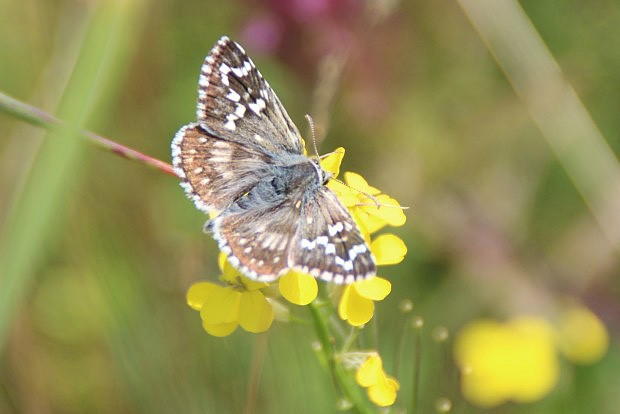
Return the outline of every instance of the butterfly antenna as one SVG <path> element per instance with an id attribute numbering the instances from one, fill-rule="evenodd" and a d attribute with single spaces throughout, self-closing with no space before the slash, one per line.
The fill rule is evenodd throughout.
<path id="1" fill-rule="evenodd" d="M 367 197 L 372 200 L 376 207 L 379 208 L 381 205 L 375 196 L 350 186 L 342 181 L 336 178 L 332 177 L 331 179 L 345 186 L 346 187 L 358 192 L 361 194 L 365 195 Z M 360 204 L 363 205 L 365 204 Z"/>
<path id="2" fill-rule="evenodd" d="M 312 118 L 309 114 L 306 114 L 305 117 L 307 120 L 309 124 L 311 130 L 313 146 L 314 148 L 315 154 L 319 159 L 320 157 L 318 151 L 317 143 L 316 139 L 314 122 Z"/>
<path id="3" fill-rule="evenodd" d="M 388 207 L 404 209 L 408 209 L 409 207 L 396 206 L 392 205 L 381 204 L 375 196 L 348 185 L 342 181 L 336 178 L 332 177 L 331 179 L 347 187 L 364 195 L 373 201 L 374 204 L 377 208 L 382 207 Z M 314 150 L 317 158 L 321 159 L 325 157 L 334 153 L 334 152 L 320 156 L 318 152 L 316 137 L 315 132 L 315 127 L 314 122 L 312 118 L 308 113 L 305 116 L 309 124 L 311 131 Z M 357 205 L 361 206 L 372 205 L 363 203 Z"/>
<path id="4" fill-rule="evenodd" d="M 364 195 L 373 201 L 374 204 L 364 203 L 355 204 L 358 206 L 374 206 L 378 208 L 380 207 L 397 208 L 403 210 L 409 209 L 409 207 L 396 205 L 384 204 L 380 203 L 377 198 L 373 195 L 353 187 L 336 178 L 331 177 L 331 179 L 347 187 Z"/>

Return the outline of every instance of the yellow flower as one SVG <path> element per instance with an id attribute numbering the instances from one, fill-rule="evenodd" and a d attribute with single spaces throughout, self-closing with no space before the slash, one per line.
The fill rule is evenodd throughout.
<path id="1" fill-rule="evenodd" d="M 362 176 L 358 174 L 350 172 L 344 172 L 344 179 L 345 185 L 334 180 L 332 180 L 326 185 L 335 192 L 341 201 L 349 210 L 352 216 L 364 234 L 369 235 L 379 230 L 387 225 L 394 226 L 401 226 L 406 222 L 406 217 L 400 205 L 397 201 L 374 187 L 370 186 Z"/>
<path id="2" fill-rule="evenodd" d="M 359 326 L 365 324 L 372 318 L 374 311 L 374 301 L 382 300 L 391 292 L 391 285 L 389 281 L 380 277 L 374 277 L 369 279 L 356 282 L 345 287 L 339 303 L 338 312 L 341 319 L 348 321 L 348 323 L 354 326 Z"/>
<path id="3" fill-rule="evenodd" d="M 386 225 L 401 226 L 405 223 L 406 218 L 398 202 L 374 187 L 370 186 L 361 175 L 351 172 L 344 172 L 344 184 L 335 180 L 330 180 L 327 185 L 337 195 L 340 200 L 348 209 L 364 233 L 368 235 L 377 231 Z M 340 165 L 345 153 L 344 148 L 340 147 L 320 161 L 322 168 L 333 174 L 334 178 L 338 176 Z"/>
<path id="4" fill-rule="evenodd" d="M 376 353 L 372 353 L 358 369 L 356 373 L 355 378 L 359 385 L 367 389 L 367 393 L 370 400 L 377 405 L 383 407 L 392 405 L 395 401 L 398 389 L 399 389 L 399 384 L 394 378 L 387 376 L 383 370 L 381 357 Z"/>
<path id="5" fill-rule="evenodd" d="M 461 331 L 455 343 L 455 358 L 462 371 L 462 390 L 465 397 L 471 402 L 479 406 L 490 407 L 498 405 L 508 400 L 519 402 L 528 402 L 538 400 L 547 394 L 556 384 L 558 377 L 558 366 L 553 328 L 542 318 L 525 317 L 515 319 L 506 323 L 502 323 L 486 320 L 472 322 Z"/>
<path id="6" fill-rule="evenodd" d="M 226 287 L 207 282 L 199 283 L 191 287 L 187 294 L 189 306 L 200 311 L 204 328 L 213 335 L 222 336 L 230 335 L 240 324 L 243 329 L 252 332 L 261 332 L 269 328 L 274 318 L 273 305 L 265 298 L 265 294 L 274 295 L 268 284 L 255 282 L 244 277 L 228 263 L 224 254 L 220 254 L 221 280 L 225 282 Z M 345 180 L 350 187 L 341 184 L 333 189 L 350 212 L 369 244 L 378 265 L 396 264 L 402 261 L 407 251 L 405 244 L 400 238 L 391 234 L 383 234 L 371 241 L 371 233 L 387 225 L 402 225 L 405 221 L 405 217 L 397 202 L 368 184 L 360 175 L 352 173 L 345 173 Z M 385 299 L 392 287 L 386 279 L 375 277 L 369 280 L 357 282 L 345 288 L 339 306 L 339 316 L 354 326 L 364 325 L 372 318 L 374 311 L 374 301 Z M 318 291 L 317 281 L 312 276 L 292 270 L 278 280 L 278 287 L 281 295 L 290 302 L 299 305 L 306 305 L 316 298 Z M 321 166 L 336 178 L 345 152 L 344 148 L 339 148 L 321 159 Z M 329 185 L 339 184 L 332 180 Z"/>
<path id="7" fill-rule="evenodd" d="M 216 336 L 226 336 L 234 332 L 239 325 L 248 332 L 257 333 L 267 331 L 272 324 L 274 317 L 273 308 L 259 289 L 269 286 L 265 283 L 255 282 L 244 277 L 227 262 L 225 255 L 221 254 L 219 262 L 222 273 L 220 279 L 228 285 L 223 286 L 208 282 L 200 282 L 191 286 L 187 293 L 187 302 L 190 307 L 199 311 L 204 329 L 210 334 Z"/>
<path id="8" fill-rule="evenodd" d="M 586 364 L 593 363 L 601 359 L 607 351 L 609 344 L 609 335 L 603 323 L 598 319 L 596 315 L 586 308 L 581 306 L 573 306 L 562 315 L 558 330 L 558 343 L 560 350 L 566 358 L 575 363 L 582 364 Z"/>

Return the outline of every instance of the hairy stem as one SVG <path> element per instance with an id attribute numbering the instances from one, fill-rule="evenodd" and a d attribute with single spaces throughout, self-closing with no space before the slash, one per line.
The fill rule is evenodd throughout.
<path id="1" fill-rule="evenodd" d="M 171 165 L 158 159 L 149 156 L 104 137 L 89 131 L 82 130 L 78 134 L 101 149 L 111 152 L 124 158 L 138 162 L 161 171 L 172 176 L 177 176 Z M 24 103 L 1 92 L 0 93 L 0 110 L 30 124 L 50 130 L 55 130 L 63 125 L 62 121 L 50 114 L 40 109 Z"/>

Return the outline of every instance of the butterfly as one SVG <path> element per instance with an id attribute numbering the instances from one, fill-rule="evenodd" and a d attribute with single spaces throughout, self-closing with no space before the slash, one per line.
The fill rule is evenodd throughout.
<path id="1" fill-rule="evenodd" d="M 272 282 L 291 270 L 296 270 L 326 281 L 349 283 L 376 275 L 375 259 L 360 231 L 348 211 L 326 185 L 332 174 L 322 169 L 318 159 L 305 156 L 302 137 L 275 93 L 239 44 L 224 36 L 216 44 L 204 60 L 199 78 L 197 112 L 197 121 L 183 126 L 176 134 L 171 145 L 174 168 L 187 195 L 199 209 L 212 215 L 205 225 L 205 231 L 211 233 L 231 264 L 250 279 Z"/>

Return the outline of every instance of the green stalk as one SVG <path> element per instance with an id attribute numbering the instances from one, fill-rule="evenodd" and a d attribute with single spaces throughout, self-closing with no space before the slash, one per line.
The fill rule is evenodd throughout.
<path id="1" fill-rule="evenodd" d="M 374 406 L 363 396 L 360 389 L 354 381 L 351 375 L 345 369 L 337 358 L 334 345 L 331 338 L 326 317 L 322 311 L 320 305 L 315 301 L 308 305 L 314 324 L 315 330 L 322 347 L 323 352 L 333 380 L 336 386 L 351 403 L 356 411 L 362 413 L 371 413 L 375 412 Z"/>

